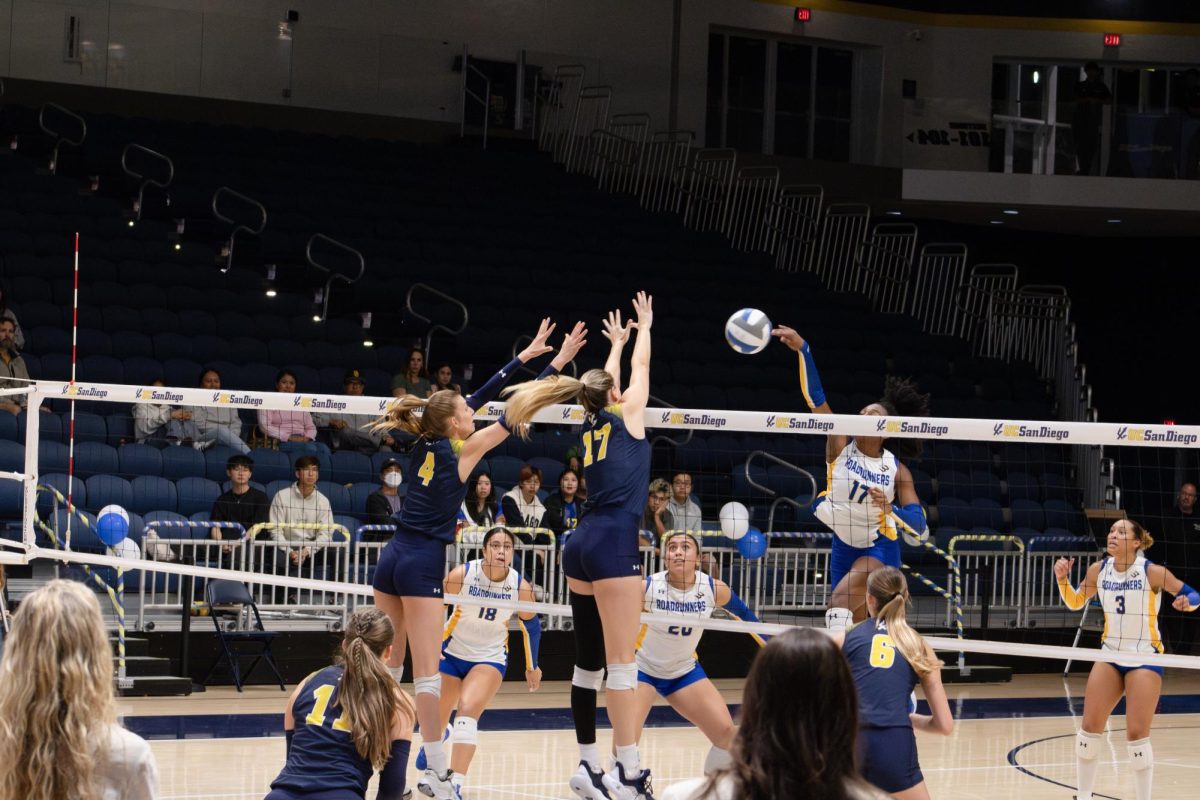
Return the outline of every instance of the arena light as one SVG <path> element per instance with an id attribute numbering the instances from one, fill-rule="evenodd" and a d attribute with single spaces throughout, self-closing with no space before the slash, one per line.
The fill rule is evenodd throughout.
<path id="1" fill-rule="evenodd" d="M 1006 209 L 1002 211 L 1006 215 L 1010 215 L 1014 216 L 1019 214 L 1019 211 L 1015 209 Z"/>
<path id="2" fill-rule="evenodd" d="M 274 288 L 270 288 L 265 291 L 265 295 L 272 298 L 277 296 L 277 292 Z"/>
<path id="3" fill-rule="evenodd" d="M 991 220 L 990 223 L 992 225 L 1003 225 L 1005 221 L 1001 220 Z"/>
<path id="4" fill-rule="evenodd" d="M 901 216 L 902 212 L 898 210 L 892 210 L 885 212 L 886 215 L 893 216 Z"/>
<path id="5" fill-rule="evenodd" d="M 374 342 L 373 341 L 369 339 L 365 339 L 362 343 L 364 347 L 369 348 L 374 346 Z"/>

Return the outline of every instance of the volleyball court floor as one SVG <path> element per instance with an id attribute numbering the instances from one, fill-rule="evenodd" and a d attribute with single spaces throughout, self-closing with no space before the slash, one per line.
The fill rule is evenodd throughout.
<path id="1" fill-rule="evenodd" d="M 957 725 L 949 738 L 918 734 L 920 760 L 932 797 L 940 800 L 1073 798 L 1075 781 L 1074 740 L 1086 677 L 1081 673 L 1065 681 L 1058 675 L 1015 676 L 1011 684 L 947 686 Z M 263 797 L 283 762 L 282 711 L 287 695 L 276 687 L 251 686 L 242 694 L 223 686 L 185 698 L 140 698 L 119 701 L 125 725 L 150 740 L 159 765 L 163 800 L 250 800 Z M 507 682 L 481 721 L 478 753 L 468 776 L 466 796 L 474 800 L 543 800 L 572 797 L 564 781 L 578 763 L 569 710 L 569 683 L 549 682 L 532 695 L 522 683 Z M 1169 669 L 1152 734 L 1155 753 L 1154 793 L 1160 797 L 1195 797 L 1200 783 L 1200 761 L 1194 739 L 1200 727 L 1200 673 Z M 657 790 L 677 780 L 700 775 L 708 745 L 703 736 L 664 707 L 654 709 L 642 742 L 643 761 L 652 769 Z M 1123 704 L 1112 718 L 1094 796 L 1111 800 L 1133 800 L 1133 789 L 1125 748 Z M 718 680 L 717 684 L 731 706 L 740 702 L 741 680 Z M 795 687 L 800 692 L 821 692 L 820 685 Z M 598 736 L 603 748 L 610 741 L 607 729 Z M 410 786 L 418 774 L 410 767 Z"/>

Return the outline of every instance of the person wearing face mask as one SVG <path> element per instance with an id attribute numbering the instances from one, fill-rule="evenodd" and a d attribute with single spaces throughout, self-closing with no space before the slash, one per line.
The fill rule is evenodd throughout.
<path id="1" fill-rule="evenodd" d="M 383 463 L 380 473 L 381 487 L 367 497 L 365 510 L 368 524 L 390 524 L 393 516 L 401 510 L 403 500 L 398 490 L 403 481 L 400 461 L 389 459 Z M 391 531 L 366 531 L 363 535 L 364 541 L 388 541 L 391 537 Z"/>

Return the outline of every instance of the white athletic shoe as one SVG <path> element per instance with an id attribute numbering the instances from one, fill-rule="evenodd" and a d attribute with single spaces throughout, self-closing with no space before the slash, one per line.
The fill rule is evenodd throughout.
<path id="1" fill-rule="evenodd" d="M 578 769 L 569 779 L 569 787 L 574 794 L 583 800 L 612 800 L 603 782 L 604 775 L 603 771 L 592 771 L 585 761 L 580 761 Z"/>
<path id="2" fill-rule="evenodd" d="M 651 776 L 649 769 L 643 768 L 637 776 L 630 778 L 625 775 L 623 766 L 618 761 L 610 771 L 603 776 L 603 782 L 613 800 L 655 800 L 652 793 Z"/>
<path id="3" fill-rule="evenodd" d="M 422 794 L 436 800 L 456 800 L 455 790 L 451 779 L 452 771 L 448 770 L 444 776 L 440 776 L 432 769 L 425 769 L 423 777 L 417 782 L 417 790 Z"/>

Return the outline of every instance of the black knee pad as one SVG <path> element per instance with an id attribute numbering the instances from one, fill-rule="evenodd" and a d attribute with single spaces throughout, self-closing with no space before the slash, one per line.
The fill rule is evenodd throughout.
<path id="1" fill-rule="evenodd" d="M 594 595 L 583 595 L 571 592 L 570 599 L 573 615 L 573 628 L 576 652 L 575 657 L 575 665 L 586 670 L 603 670 L 606 664 L 602 624 Z"/>

